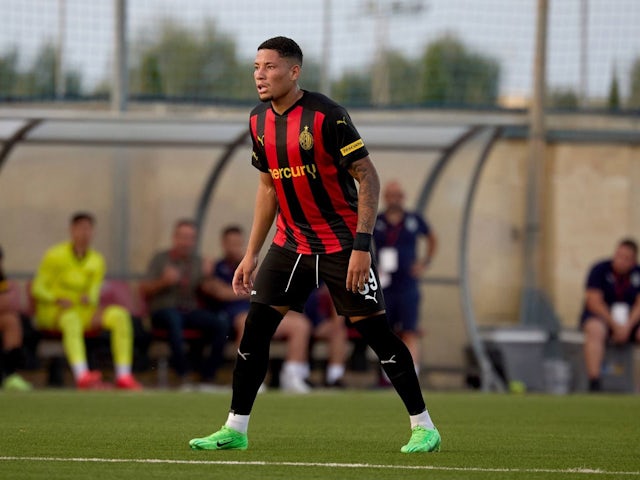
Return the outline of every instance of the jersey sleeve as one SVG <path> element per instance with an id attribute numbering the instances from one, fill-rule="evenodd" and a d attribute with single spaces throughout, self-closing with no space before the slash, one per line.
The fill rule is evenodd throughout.
<path id="1" fill-rule="evenodd" d="M 165 256 L 161 253 L 156 253 L 150 261 L 147 267 L 146 276 L 146 280 L 155 280 L 160 278 L 164 269 L 165 265 Z"/>
<path id="2" fill-rule="evenodd" d="M 416 217 L 418 225 L 418 231 L 422 234 L 426 236 L 430 235 L 431 229 L 431 228 L 428 222 L 420 215 L 416 214 Z"/>
<path id="3" fill-rule="evenodd" d="M 252 142 L 252 165 L 260 171 L 266 173 L 268 172 L 268 165 L 264 149 L 260 143 L 257 137 L 257 133 L 255 129 L 253 123 L 250 126 L 250 134 Z"/>
<path id="4" fill-rule="evenodd" d="M 330 111 L 325 118 L 323 127 L 324 131 L 325 145 L 327 152 L 331 153 L 341 167 L 348 168 L 352 163 L 369 155 L 363 140 L 354 125 L 349 115 L 345 109 L 338 106 Z"/>
<path id="5" fill-rule="evenodd" d="M 586 289 L 593 289 L 604 290 L 604 283 L 606 280 L 604 277 L 604 271 L 603 264 L 601 263 L 593 266 L 590 271 L 587 277 L 586 284 Z"/>
<path id="6" fill-rule="evenodd" d="M 57 275 L 58 276 L 60 260 L 53 250 L 48 250 L 45 254 L 41 262 L 31 287 L 31 293 L 36 300 L 42 302 L 56 302 L 56 297 L 52 289 L 53 284 Z"/>
<path id="7" fill-rule="evenodd" d="M 90 283 L 89 283 L 87 296 L 91 305 L 95 306 L 99 305 L 100 293 L 106 270 L 106 264 L 104 259 L 100 253 L 94 251 L 96 265 L 94 273 L 90 278 Z"/>
<path id="8" fill-rule="evenodd" d="M 215 262 L 213 269 L 212 274 L 215 278 L 226 280 L 223 270 L 223 266 L 224 262 L 223 260 L 218 260 L 220 261 Z"/>

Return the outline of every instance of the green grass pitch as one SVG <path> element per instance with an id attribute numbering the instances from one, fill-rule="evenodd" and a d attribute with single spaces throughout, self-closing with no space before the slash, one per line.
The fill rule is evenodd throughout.
<path id="1" fill-rule="evenodd" d="M 399 398 L 392 392 L 351 391 L 345 392 L 320 392 L 298 397 L 271 391 L 258 397 L 249 427 L 249 451 L 193 452 L 188 447 L 188 439 L 210 433 L 224 423 L 230 395 L 149 391 L 137 394 L 114 392 L 37 391 L 27 394 L 0 394 L 0 479 L 9 479 L 201 479 L 249 480 L 254 479 L 493 479 L 640 479 L 640 398 L 632 395 L 583 395 L 559 396 L 464 393 L 426 393 L 428 405 L 444 439 L 441 453 L 404 455 L 398 451 L 409 437 L 408 419 Z"/>

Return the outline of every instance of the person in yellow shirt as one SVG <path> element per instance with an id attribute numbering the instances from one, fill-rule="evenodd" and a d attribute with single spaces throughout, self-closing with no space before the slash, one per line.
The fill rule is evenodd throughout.
<path id="1" fill-rule="evenodd" d="M 103 256 L 91 247 L 96 219 L 90 213 L 80 212 L 73 215 L 70 222 L 70 240 L 53 246 L 45 253 L 33 282 L 31 292 L 35 300 L 35 323 L 41 329 L 61 331 L 64 350 L 74 375 L 76 386 L 81 389 L 104 388 L 101 372 L 89 370 L 87 363 L 84 336 L 85 331 L 101 328 L 110 331 L 112 356 L 114 360 L 116 377 L 116 388 L 138 390 L 142 388 L 131 374 L 133 343 L 132 322 L 129 313 L 121 306 L 111 305 L 103 307 L 99 305 L 100 291 L 106 268 Z"/>

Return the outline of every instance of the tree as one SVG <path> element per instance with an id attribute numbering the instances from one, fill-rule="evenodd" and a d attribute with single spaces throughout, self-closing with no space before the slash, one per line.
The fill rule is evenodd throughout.
<path id="1" fill-rule="evenodd" d="M 640 56 L 634 62 L 631 69 L 630 78 L 630 89 L 629 108 L 640 108 Z"/>
<path id="2" fill-rule="evenodd" d="M 31 67 L 22 77 L 18 90 L 20 95 L 44 98 L 55 98 L 56 86 L 55 84 L 56 78 L 57 56 L 55 47 L 50 44 L 46 44 L 39 50 Z"/>
<path id="3" fill-rule="evenodd" d="M 389 90 L 389 103 L 392 105 L 414 105 L 420 102 L 420 65 L 418 61 L 412 60 L 404 56 L 401 52 L 391 50 L 386 52 L 386 57 L 383 61 L 383 66 L 388 70 Z M 375 63 L 368 69 L 372 78 L 382 65 Z"/>
<path id="4" fill-rule="evenodd" d="M 5 98 L 13 95 L 19 78 L 18 63 L 18 56 L 17 49 L 13 48 L 12 50 L 0 57 L 0 98 Z"/>
<path id="5" fill-rule="evenodd" d="M 422 60 L 421 100 L 429 104 L 448 105 L 495 105 L 498 96 L 500 69 L 498 61 L 478 53 L 470 52 L 459 39 L 450 35 L 446 35 L 433 43 L 426 48 Z"/>
<path id="6" fill-rule="evenodd" d="M 607 104 L 609 110 L 615 111 L 620 109 L 620 98 L 618 81 L 617 72 L 615 68 L 614 68 L 610 85 Z"/>
<path id="7" fill-rule="evenodd" d="M 343 76 L 332 84 L 332 95 L 335 100 L 346 105 L 361 106 L 370 104 L 371 100 L 371 76 L 369 72 L 365 71 L 348 71 L 343 74 Z"/>
<path id="8" fill-rule="evenodd" d="M 157 36 L 149 42 L 138 42 L 141 46 L 133 55 L 133 68 L 130 75 L 131 93 L 145 96 L 162 96 L 178 98 L 217 99 L 229 99 L 248 98 L 253 89 L 250 67 L 238 61 L 235 41 L 218 31 L 214 22 L 207 21 L 200 32 L 191 30 L 166 18 L 160 24 Z"/>
<path id="9" fill-rule="evenodd" d="M 556 108 L 568 110 L 574 110 L 578 108 L 579 104 L 579 98 L 576 92 L 569 88 L 562 88 L 551 91 L 548 98 L 548 105 L 553 108 Z"/>
<path id="10" fill-rule="evenodd" d="M 0 97 L 8 98 L 13 97 L 32 97 L 44 99 L 51 99 L 56 97 L 56 72 L 58 67 L 57 54 L 55 47 L 50 44 L 45 44 L 38 51 L 32 64 L 26 71 L 20 71 L 18 67 L 19 61 L 18 53 L 15 49 L 0 57 Z M 80 72 L 76 70 L 65 70 L 63 78 L 65 83 L 65 96 L 70 97 L 79 97 L 82 93 L 82 77 Z"/>

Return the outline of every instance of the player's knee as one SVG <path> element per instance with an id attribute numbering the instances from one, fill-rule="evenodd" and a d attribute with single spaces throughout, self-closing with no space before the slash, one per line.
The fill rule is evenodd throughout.
<path id="1" fill-rule="evenodd" d="M 592 318 L 587 320 L 583 326 L 583 330 L 585 337 L 586 341 L 605 341 L 607 336 L 607 331 L 606 327 L 603 322 L 596 318 Z"/>
<path id="2" fill-rule="evenodd" d="M 83 325 L 82 318 L 75 311 L 71 310 L 67 310 L 60 315 L 58 322 L 59 328 L 63 335 L 82 335 L 83 331 Z"/>
<path id="3" fill-rule="evenodd" d="M 311 333 L 312 328 L 311 321 L 303 314 L 297 312 L 289 313 L 290 317 L 286 319 L 287 323 L 287 330 L 291 333 L 301 336 L 305 336 L 308 337 Z"/>
<path id="4" fill-rule="evenodd" d="M 113 305 L 106 308 L 103 313 L 103 326 L 109 329 L 118 329 L 121 331 L 132 331 L 131 318 L 127 310 L 120 306 Z"/>
<path id="5" fill-rule="evenodd" d="M 244 326 L 244 336 L 252 334 L 271 337 L 275 332 L 283 317 L 283 316 L 279 311 L 268 305 L 252 302 Z"/>

